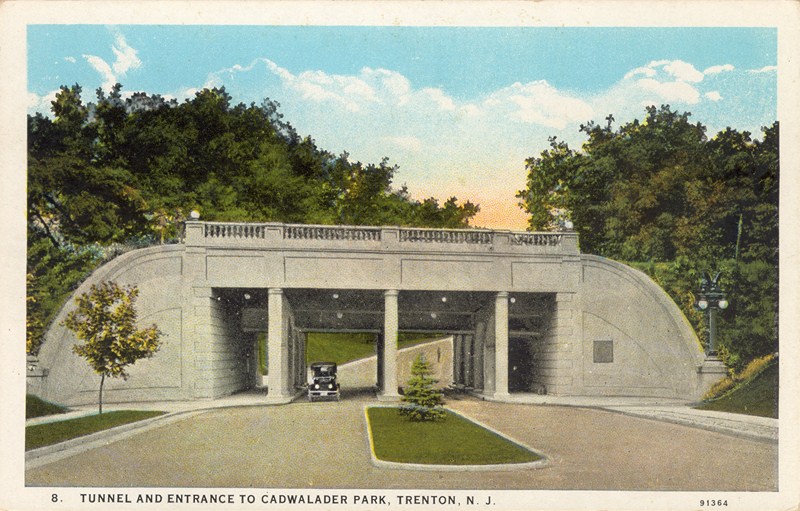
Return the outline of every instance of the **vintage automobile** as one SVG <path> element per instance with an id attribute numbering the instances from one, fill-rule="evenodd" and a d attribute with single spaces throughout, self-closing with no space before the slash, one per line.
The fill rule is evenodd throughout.
<path id="1" fill-rule="evenodd" d="M 312 402 L 316 400 L 325 398 L 339 400 L 340 396 L 340 387 L 337 381 L 337 367 L 336 363 L 330 362 L 315 362 L 310 365 L 311 375 L 311 380 L 308 385 L 308 400 Z"/>

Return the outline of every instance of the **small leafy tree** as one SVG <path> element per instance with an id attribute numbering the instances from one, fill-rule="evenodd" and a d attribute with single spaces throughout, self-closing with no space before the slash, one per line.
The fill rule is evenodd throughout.
<path id="1" fill-rule="evenodd" d="M 431 377 L 431 370 L 423 355 L 419 354 L 413 362 L 411 370 L 411 377 L 408 381 L 402 400 L 405 404 L 400 408 L 400 414 L 408 417 L 413 421 L 432 421 L 444 419 L 445 417 L 443 396 L 440 390 L 433 386 L 438 381 Z"/>
<path id="2" fill-rule="evenodd" d="M 139 292 L 136 287 L 121 287 L 114 282 L 109 281 L 91 287 L 89 292 L 83 294 L 76 299 L 77 308 L 69 313 L 63 324 L 74 333 L 84 343 L 73 345 L 73 352 L 85 359 L 96 373 L 101 375 L 99 395 L 99 413 L 102 413 L 103 386 L 106 377 L 127 379 L 125 368 L 142 358 L 150 358 L 160 347 L 162 334 L 155 325 L 140 330 L 136 328 L 136 312 L 134 304 Z"/>

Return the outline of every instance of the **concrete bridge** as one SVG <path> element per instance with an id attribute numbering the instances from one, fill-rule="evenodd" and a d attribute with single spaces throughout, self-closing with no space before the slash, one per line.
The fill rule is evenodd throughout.
<path id="1" fill-rule="evenodd" d="M 136 250 L 120 256 L 96 271 L 75 293 L 84 293 L 94 283 L 110 280 L 140 288 L 137 306 L 141 324 L 156 324 L 166 335 L 163 347 L 153 358 L 136 362 L 127 381 L 107 382 L 106 401 L 212 399 L 257 386 L 261 382 L 257 337 L 266 332 L 267 402 L 289 402 L 301 392 L 306 380 L 305 341 L 308 332 L 372 332 L 376 336 L 377 368 L 375 379 L 380 399 L 398 399 L 397 335 L 401 331 L 434 332 L 453 336 L 452 382 L 499 401 L 515 393 L 533 392 L 569 396 L 634 396 L 697 400 L 722 373 L 721 363 L 707 360 L 692 328 L 669 297 L 644 274 L 617 262 L 579 252 L 577 234 L 571 231 L 538 233 L 495 230 L 451 230 L 386 227 L 324 226 L 187 221 L 184 243 Z M 77 339 L 59 324 L 74 305 L 71 299 L 56 319 L 39 354 L 39 378 L 29 378 L 31 392 L 64 405 L 95 402 L 99 378 L 70 349 Z"/>

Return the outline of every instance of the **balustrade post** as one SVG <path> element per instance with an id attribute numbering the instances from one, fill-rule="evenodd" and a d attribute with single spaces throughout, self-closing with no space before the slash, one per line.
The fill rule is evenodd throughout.
<path id="1" fill-rule="evenodd" d="M 567 253 L 579 253 L 578 240 L 578 234 L 573 231 L 571 232 L 566 232 L 562 233 L 561 243 L 560 245 L 563 251 Z"/>
<path id="2" fill-rule="evenodd" d="M 382 246 L 384 250 L 395 250 L 398 248 L 400 240 L 399 238 L 400 234 L 399 228 L 395 227 L 383 227 L 381 230 L 381 238 Z"/>
<path id="3" fill-rule="evenodd" d="M 505 249 L 511 245 L 511 231 L 494 231 L 494 234 L 492 244 L 493 247 L 501 249 Z"/>
<path id="4" fill-rule="evenodd" d="M 199 221 L 187 220 L 185 223 L 185 241 L 186 246 L 205 246 L 204 231 L 204 223 Z"/>

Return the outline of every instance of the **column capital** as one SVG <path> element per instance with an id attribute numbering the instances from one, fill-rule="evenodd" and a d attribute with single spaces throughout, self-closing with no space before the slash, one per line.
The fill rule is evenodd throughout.
<path id="1" fill-rule="evenodd" d="M 386 297 L 395 296 L 395 297 L 399 295 L 399 290 L 393 289 L 389 289 L 391 290 L 384 290 L 384 296 Z"/>
<path id="2" fill-rule="evenodd" d="M 509 292 L 505 291 L 498 291 L 496 295 L 496 298 L 499 299 L 508 298 L 509 296 Z"/>
<path id="3" fill-rule="evenodd" d="M 283 295 L 284 293 L 283 288 L 268 288 L 268 295 Z"/>

